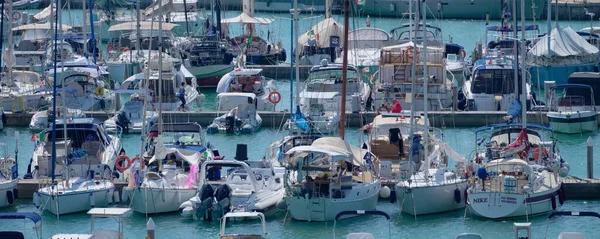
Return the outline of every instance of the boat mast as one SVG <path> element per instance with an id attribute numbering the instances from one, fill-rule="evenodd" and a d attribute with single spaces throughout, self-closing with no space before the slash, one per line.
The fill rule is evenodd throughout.
<path id="1" fill-rule="evenodd" d="M 184 8 L 184 13 L 186 28 L 186 32 L 188 36 L 190 36 L 189 27 L 188 19 L 187 8 L 187 1 L 185 0 L 183 0 Z"/>
<path id="2" fill-rule="evenodd" d="M 525 53 L 526 45 L 525 22 L 525 0 L 521 0 L 521 23 L 522 27 L 521 36 L 522 34 L 520 55 L 521 61 L 521 74 L 523 78 L 521 82 L 521 86 L 522 90 L 521 99 L 520 99 L 522 107 L 522 127 L 526 129 L 527 119 L 527 111 L 526 96 L 527 92 L 526 88 L 527 84 L 526 79 L 526 52 Z"/>
<path id="3" fill-rule="evenodd" d="M 141 25 L 140 24 L 141 19 L 140 0 L 136 0 L 136 48 L 137 56 L 142 56 L 141 43 L 141 29 L 140 31 Z M 150 41 L 150 45 L 152 42 L 153 41 Z M 150 36 L 152 37 L 152 33 Z"/>
<path id="4" fill-rule="evenodd" d="M 511 38 L 511 42 L 513 42 L 513 59 L 514 87 L 513 85 L 514 90 L 515 100 L 519 98 L 519 94 L 518 87 L 520 83 L 519 80 L 518 56 L 519 52 L 517 41 L 518 41 L 517 20 L 516 1 L 518 0 L 513 0 L 512 3 L 512 7 L 513 33 L 513 37 Z M 523 25 L 522 28 L 524 27 Z"/>
<path id="5" fill-rule="evenodd" d="M 342 73 L 342 77 L 341 108 L 340 120 L 339 124 L 340 136 L 344 140 L 345 129 L 346 113 L 346 93 L 348 65 L 348 52 L 349 18 L 349 6 L 350 4 L 349 0 L 344 0 L 344 46 L 343 44 L 344 49 L 343 56 Z"/>
<path id="6" fill-rule="evenodd" d="M 163 88 L 162 75 L 162 66 L 163 46 L 162 21 L 163 16 L 162 11 L 162 0 L 160 0 L 159 3 L 159 16 L 158 21 L 159 19 L 158 26 L 159 36 L 158 43 L 159 41 L 158 48 L 159 51 L 158 56 L 158 70 L 159 68 L 158 76 L 158 80 L 159 84 L 158 89 L 159 93 L 157 94 L 159 101 L 159 109 L 158 128 L 159 134 L 162 134 L 163 127 L 162 112 L 162 92 Z"/>
<path id="7" fill-rule="evenodd" d="M 293 84 L 294 86 L 294 71 L 295 65 L 293 65 L 298 63 L 295 61 L 295 57 L 291 57 L 290 60 L 290 93 L 291 98 L 290 101 L 290 114 L 293 114 L 294 110 L 294 103 L 295 101 L 297 106 L 298 105 L 295 99 L 296 93 L 295 95 Z M 297 32 L 294 28 L 296 19 L 295 14 L 295 12 L 297 4 L 297 0 L 292 0 L 291 3 L 291 8 L 290 12 L 293 16 L 292 15 L 291 31 L 292 29 L 291 39 L 290 44 L 291 42 L 291 50 L 295 53 L 293 54 L 297 54 L 297 53 L 294 49 L 294 38 L 295 36 L 297 40 Z"/>
<path id="8" fill-rule="evenodd" d="M 552 0 L 547 0 L 547 38 L 548 36 L 547 46 L 548 52 L 549 52 L 551 45 L 550 39 L 551 29 L 552 31 L 551 22 L 551 12 Z M 538 88 L 540 87 L 538 84 Z M 591 32 L 592 28 L 590 31 L 591 34 Z M 592 35 L 590 34 L 590 36 Z"/>
<path id="9" fill-rule="evenodd" d="M 68 110 L 66 103 L 65 88 L 64 81 L 66 73 L 64 64 L 65 56 L 63 56 L 63 51 L 64 47 L 62 43 L 63 43 L 63 27 L 62 14 L 60 10 L 62 6 L 61 0 L 58 0 L 59 4 L 57 6 L 57 10 L 56 12 L 58 17 L 57 21 L 58 21 L 60 31 L 58 32 L 59 36 L 59 42 L 61 46 L 60 48 L 61 54 L 61 77 L 60 75 L 61 82 L 61 96 L 63 103 L 63 131 L 65 152 L 68 152 L 67 137 L 67 132 L 68 124 L 66 114 L 67 116 Z M 66 171 L 65 182 L 65 186 L 69 186 L 70 172 L 70 167 L 67 159 L 65 159 Z M 54 80 L 55 82 L 58 80 L 55 76 Z M 57 52 L 54 52 L 56 57 Z M 56 112 L 53 113 L 56 115 Z"/>
<path id="10" fill-rule="evenodd" d="M 51 12 L 50 16 L 52 19 L 52 14 L 55 14 L 54 19 L 55 17 L 55 23 L 50 25 L 54 27 L 53 58 L 54 58 L 53 65 L 54 70 L 53 75 L 54 80 L 53 81 L 53 111 L 56 116 L 56 103 L 57 93 L 56 95 L 57 83 L 56 79 L 57 77 L 57 57 L 56 52 L 57 52 L 58 18 L 58 14 L 54 13 L 54 8 L 51 7 Z M 55 179 L 56 157 L 56 122 L 55 117 L 52 121 L 52 153 L 51 158 L 52 168 L 51 172 L 52 188 L 55 184 Z M 58 3 L 55 4 L 58 6 Z M 39 139 L 42 140 L 44 139 Z M 58 13 L 58 9 L 57 10 Z"/>
<path id="11" fill-rule="evenodd" d="M 425 157 L 424 160 L 427 164 L 424 171 L 425 175 L 428 175 L 429 163 L 429 131 L 428 108 L 429 103 L 428 100 L 428 85 L 429 79 L 427 63 L 428 63 L 428 53 L 427 42 L 428 38 L 426 28 L 426 9 L 425 0 L 423 0 L 421 5 L 423 24 L 422 32 L 423 34 L 423 51 L 422 49 L 423 57 L 423 81 L 424 113 L 424 120 L 425 124 L 424 126 L 425 130 L 424 135 L 424 153 Z M 426 182 L 430 178 L 425 177 Z"/>
<path id="12" fill-rule="evenodd" d="M 299 87 L 298 87 L 300 83 L 299 80 L 300 76 L 299 75 L 299 56 L 301 48 L 300 47 L 298 40 L 298 33 L 299 29 L 298 22 L 298 15 L 300 14 L 300 10 L 298 7 L 298 0 L 294 0 L 294 5 L 293 9 L 294 13 L 293 19 L 294 25 L 294 37 L 293 41 L 296 41 L 296 50 L 292 49 L 294 52 L 295 76 L 296 84 L 297 86 L 295 90 L 295 101 L 296 105 L 299 105 Z"/>
<path id="13" fill-rule="evenodd" d="M 414 172 L 412 165 L 414 157 L 412 151 L 412 145 L 414 134 L 415 112 L 415 107 L 416 81 L 416 72 L 417 56 L 416 58 L 417 46 L 415 40 L 416 29 L 416 25 L 418 22 L 418 11 L 415 11 L 415 19 L 413 22 L 413 16 L 412 12 L 413 4 L 413 0 L 409 0 L 409 18 L 411 23 L 409 26 L 409 32 L 413 31 L 409 34 L 410 42 L 414 45 L 413 50 L 411 54 L 413 55 L 411 67 L 411 92 L 410 119 L 410 125 L 409 136 L 411 148 L 408 153 L 409 165 L 409 173 L 408 180 L 409 186 L 412 181 L 412 176 Z M 412 24 L 415 23 L 415 25 Z"/>
<path id="14" fill-rule="evenodd" d="M 91 36 L 90 38 L 91 42 L 90 42 L 92 49 L 93 60 L 94 64 L 97 64 L 96 44 L 95 34 L 94 30 L 93 13 L 93 0 L 89 0 L 89 8 L 90 14 L 89 18 L 90 20 L 90 32 Z M 86 49 L 85 49 L 86 51 L 88 50 Z"/>
<path id="15" fill-rule="evenodd" d="M 7 76 L 9 81 L 12 81 L 13 77 L 12 76 L 12 68 L 15 63 L 15 59 L 13 49 L 13 41 L 12 28 L 13 18 L 12 20 L 13 12 L 13 2 L 12 0 L 8 0 L 8 25 L 7 23 L 8 29 L 8 44 L 7 49 L 5 53 L 6 54 L 5 63 L 7 72 Z"/>

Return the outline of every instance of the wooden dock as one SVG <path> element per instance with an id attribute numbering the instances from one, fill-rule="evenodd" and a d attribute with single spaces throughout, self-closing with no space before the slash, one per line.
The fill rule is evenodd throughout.
<path id="1" fill-rule="evenodd" d="M 507 112 L 491 111 L 493 112 L 479 111 L 462 111 L 458 112 L 444 111 L 433 111 L 429 113 L 429 118 L 432 126 L 441 128 L 448 127 L 477 127 L 484 126 L 489 124 L 505 122 L 503 118 Z M 167 123 L 174 122 L 196 122 L 205 127 L 212 123 L 214 118 L 227 112 L 204 111 L 200 112 L 190 112 L 169 111 L 162 114 L 163 122 Z M 258 112 L 263 120 L 262 127 L 272 127 L 279 128 L 286 120 L 290 118 L 288 111 L 270 112 L 262 111 Z M 347 125 L 351 127 L 360 127 L 371 122 L 376 115 L 375 112 L 358 113 L 346 112 Z M 25 113 L 14 113 L 6 112 L 7 123 L 6 126 L 28 126 L 34 113 L 29 112 Z M 528 112 L 528 123 L 548 124 L 545 112 Z M 103 121 L 114 115 L 114 112 L 94 111 L 87 111 L 83 113 L 88 117 L 92 117 Z M 417 115 L 423 114 L 418 111 Z"/>
<path id="2" fill-rule="evenodd" d="M 591 179 L 569 178 L 565 178 L 563 182 L 565 189 L 566 199 L 571 200 L 596 200 L 600 199 L 600 179 Z M 40 185 L 42 185 L 39 180 L 35 179 L 21 179 L 18 183 L 19 197 L 22 199 L 32 199 L 34 193 L 38 190 Z M 114 181 L 115 186 L 119 193 L 121 193 L 123 188 L 128 184 L 123 181 Z M 389 187 L 394 185 L 384 185 Z"/>

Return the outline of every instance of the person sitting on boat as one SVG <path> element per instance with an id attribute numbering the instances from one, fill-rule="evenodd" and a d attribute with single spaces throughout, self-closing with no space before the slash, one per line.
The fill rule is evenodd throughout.
<path id="1" fill-rule="evenodd" d="M 394 144 L 398 146 L 399 149 L 398 154 L 399 156 L 404 157 L 405 156 L 404 151 L 404 146 L 401 132 L 399 128 L 391 128 L 390 130 L 389 128 L 389 133 L 388 137 L 390 142 L 390 144 Z"/>
<path id="2" fill-rule="evenodd" d="M 185 99 L 185 82 L 182 82 L 181 85 L 180 89 L 179 87 L 178 97 L 181 101 L 181 105 L 178 107 L 183 111 L 185 111 L 186 100 Z"/>
<path id="3" fill-rule="evenodd" d="M 123 131 L 123 133 L 127 134 L 129 130 L 129 124 L 131 123 L 129 119 L 127 117 L 125 112 L 121 111 L 120 111 L 118 112 L 117 113 L 117 119 L 115 123 L 116 123 L 118 127 L 120 127 Z"/>
<path id="4" fill-rule="evenodd" d="M 391 111 L 393 112 L 391 113 L 401 113 L 402 111 L 402 106 L 398 100 L 397 99 L 393 99 L 392 101 L 393 107 Z"/>

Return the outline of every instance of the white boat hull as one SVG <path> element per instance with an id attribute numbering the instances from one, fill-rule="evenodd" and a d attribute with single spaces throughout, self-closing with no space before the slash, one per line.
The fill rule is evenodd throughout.
<path id="1" fill-rule="evenodd" d="M 397 201 L 399 202 L 402 212 L 412 215 L 419 215 L 437 213 L 465 208 L 465 199 L 463 195 L 467 185 L 467 180 L 459 180 L 456 182 L 438 186 L 408 187 L 400 184 L 396 185 L 396 189 Z M 455 191 L 458 187 L 460 191 L 460 201 L 456 203 L 455 195 Z"/>
<path id="2" fill-rule="evenodd" d="M 40 208 L 53 214 L 60 215 L 87 211 L 94 207 L 105 207 L 113 201 L 114 184 L 107 182 L 103 189 L 99 189 L 80 191 L 69 191 L 57 193 L 55 192 L 49 193 L 41 191 L 36 192 L 39 196 Z M 92 199 L 89 198 L 93 195 L 94 204 L 92 207 L 91 203 Z"/>
<path id="3" fill-rule="evenodd" d="M 191 198 L 194 197 L 198 189 L 196 188 L 177 188 L 179 189 L 171 188 L 146 188 L 148 187 L 133 188 L 124 188 L 124 192 L 128 194 L 128 198 L 133 201 L 132 206 L 135 212 L 144 214 L 149 213 L 149 214 L 160 213 L 174 212 L 178 211 L 181 204 Z"/>
<path id="4" fill-rule="evenodd" d="M 553 130 L 556 132 L 568 134 L 573 134 L 587 132 L 592 132 L 598 129 L 597 112 L 587 111 L 579 112 L 550 112 L 547 114 L 549 123 Z"/>
<path id="5" fill-rule="evenodd" d="M 381 186 L 381 183 L 378 179 L 373 182 L 358 188 L 354 187 L 345 198 L 314 197 L 309 199 L 302 196 L 292 196 L 288 195 L 285 200 L 290 214 L 294 220 L 309 221 L 329 221 L 334 220 L 335 216 L 340 212 L 348 210 L 375 210 Z"/>
<path id="6" fill-rule="evenodd" d="M 558 186 L 542 192 L 527 195 L 525 194 L 512 194 L 500 192 L 482 192 L 470 194 L 468 196 L 470 212 L 478 216 L 495 219 L 500 218 L 504 218 L 517 217 L 545 213 L 553 210 L 552 201 L 554 200 L 555 205 L 557 206 L 559 202 L 559 195 L 560 183 Z"/>
<path id="7" fill-rule="evenodd" d="M 17 184 L 18 180 L 8 180 L 1 183 L 0 184 L 0 207 L 4 207 L 12 205 L 11 204 L 8 199 L 8 191 L 14 192 L 14 189 L 17 189 Z M 13 201 L 14 199 L 14 193 L 13 195 Z"/>

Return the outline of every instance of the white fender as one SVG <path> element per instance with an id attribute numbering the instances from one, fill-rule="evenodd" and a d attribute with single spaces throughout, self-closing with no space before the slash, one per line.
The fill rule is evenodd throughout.
<path id="1" fill-rule="evenodd" d="M 107 190 L 106 196 L 107 200 L 107 201 L 109 205 L 113 203 L 113 191 L 111 190 Z"/>
<path id="2" fill-rule="evenodd" d="M 120 202 L 120 200 L 121 198 L 118 190 L 114 190 L 113 194 L 111 195 L 113 198 L 113 200 L 115 204 L 119 204 Z"/>

